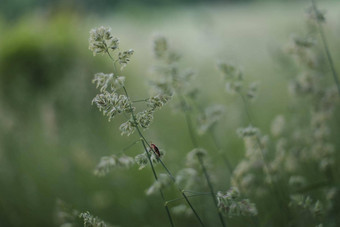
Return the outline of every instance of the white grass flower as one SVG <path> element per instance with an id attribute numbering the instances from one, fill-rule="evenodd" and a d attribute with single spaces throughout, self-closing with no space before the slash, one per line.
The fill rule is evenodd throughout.
<path id="1" fill-rule="evenodd" d="M 112 155 L 110 156 L 106 156 L 102 157 L 94 172 L 95 175 L 100 176 L 104 176 L 108 174 L 112 169 L 117 168 L 128 168 L 134 164 L 134 159 L 131 157 L 124 155 L 117 157 L 116 155 Z"/>
<path id="2" fill-rule="evenodd" d="M 128 120 L 128 121 L 120 125 L 119 130 L 120 128 L 121 134 L 121 135 L 125 135 L 129 136 L 134 133 L 135 129 L 135 125 L 133 121 L 132 120 Z"/>
<path id="3" fill-rule="evenodd" d="M 151 195 L 154 194 L 159 193 L 159 190 L 163 189 L 170 185 L 172 181 L 170 177 L 166 174 L 159 174 L 158 180 L 157 180 L 147 189 L 146 193 L 147 195 Z"/>
<path id="4" fill-rule="evenodd" d="M 221 192 L 222 191 L 217 192 L 216 196 L 218 203 L 218 207 L 221 211 L 224 214 L 230 217 L 239 216 L 256 216 L 258 213 L 255 204 L 250 202 L 249 199 L 241 199 L 239 190 L 237 188 L 233 187 L 230 189 L 225 193 Z"/>
<path id="5" fill-rule="evenodd" d="M 130 60 L 130 59 L 134 52 L 134 50 L 130 49 L 129 50 L 121 52 L 119 52 L 118 57 L 118 62 L 121 66 L 121 70 L 123 70 L 126 66 Z"/>
<path id="6" fill-rule="evenodd" d="M 210 106 L 204 109 L 203 113 L 199 115 L 197 120 L 198 122 L 199 127 L 198 128 L 198 132 L 201 134 L 203 134 L 213 127 L 213 125 L 217 123 L 222 117 L 225 111 L 225 107 L 221 105 L 212 105 L 214 106 Z"/>
<path id="7" fill-rule="evenodd" d="M 259 133 L 259 129 L 254 127 L 250 125 L 249 126 L 245 128 L 241 128 L 237 129 L 237 133 L 240 137 L 244 138 L 249 137 L 253 137 L 258 135 Z"/>
<path id="8" fill-rule="evenodd" d="M 89 44 L 89 48 L 93 53 L 94 57 L 96 54 L 108 52 L 110 50 L 115 50 L 118 48 L 119 42 L 118 38 L 113 37 L 111 33 L 111 29 L 112 28 L 100 26 L 102 27 L 92 29 L 90 32 Z"/>
<path id="9" fill-rule="evenodd" d="M 79 217 L 83 219 L 84 225 L 84 227 L 113 227 L 112 225 L 105 222 L 99 218 L 92 215 L 87 211 L 80 214 Z"/>

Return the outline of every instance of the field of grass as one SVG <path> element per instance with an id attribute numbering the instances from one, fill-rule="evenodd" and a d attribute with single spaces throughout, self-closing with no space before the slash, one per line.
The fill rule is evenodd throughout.
<path id="1" fill-rule="evenodd" d="M 306 34 L 305 9 L 311 4 L 307 2 L 273 3 L 256 3 L 186 6 L 175 8 L 125 8 L 105 15 L 77 14 L 65 9 L 48 12 L 33 12 L 12 24 L 0 21 L 0 131 L 0 226 L 59 226 L 61 218 L 57 201 L 61 200 L 80 211 L 87 211 L 115 225 L 124 226 L 168 226 L 168 221 L 159 195 L 146 196 L 145 191 L 154 181 L 150 167 L 139 170 L 137 166 L 127 169 L 115 169 L 105 177 L 94 176 L 93 171 L 102 156 L 114 154 L 140 138 L 136 133 L 128 137 L 120 135 L 119 126 L 125 118 L 120 116 L 108 122 L 91 102 L 97 91 L 91 81 L 95 72 L 112 73 L 112 65 L 106 56 L 93 57 L 88 48 L 88 33 L 91 28 L 103 25 L 111 27 L 113 35 L 120 38 L 120 46 L 123 50 L 132 48 L 135 52 L 124 72 L 128 89 L 132 100 L 147 98 L 151 91 L 149 84 L 156 76 L 152 69 L 156 63 L 153 52 L 153 38 L 160 34 L 168 38 L 170 47 L 182 55 L 180 67 L 193 69 L 198 75 L 192 82 L 192 86 L 198 86 L 198 104 L 203 107 L 213 103 L 225 105 L 225 114 L 215 129 L 216 137 L 234 167 L 243 159 L 245 151 L 242 139 L 237 136 L 236 130 L 249 124 L 241 99 L 237 96 L 230 96 L 225 91 L 225 83 L 215 64 L 220 59 L 242 67 L 246 82 L 258 81 L 259 93 L 255 101 L 250 104 L 254 124 L 264 134 L 269 134 L 272 120 L 279 114 L 292 116 L 291 106 L 296 100 L 288 94 L 288 85 L 298 72 L 285 50 L 292 34 Z M 150 128 L 143 133 L 167 153 L 163 160 L 174 174 L 184 167 L 186 155 L 193 148 L 185 121 L 185 115 L 167 105 L 157 112 Z M 320 2 L 320 9 L 326 9 L 327 22 L 324 27 L 337 71 L 340 72 L 340 4 L 336 1 Z M 231 187 L 230 175 L 220 157 L 214 152 L 215 148 L 211 137 L 205 135 L 198 137 L 201 146 L 207 149 L 209 154 L 209 170 L 216 191 L 226 191 Z M 273 201 L 260 201 L 254 198 L 258 204 L 259 218 L 225 218 L 227 226 L 280 226 L 266 212 L 276 217 L 282 211 L 277 207 L 271 207 Z M 208 226 L 220 225 L 211 196 L 193 197 L 192 202 Z M 339 109 L 338 105 L 331 120 L 332 132 L 330 139 L 335 147 L 335 153 L 340 147 L 340 142 L 337 136 L 340 132 Z M 197 226 L 194 216 L 180 215 L 174 217 L 175 226 Z M 164 190 L 168 200 L 180 197 L 179 193 L 172 188 Z M 142 145 L 136 144 L 126 153 L 133 156 L 143 152 Z M 325 226 L 336 226 L 340 219 L 330 215 L 326 217 Z M 308 102 L 301 110 L 309 113 Z M 336 187 L 338 191 L 339 177 L 335 176 Z M 155 171 L 165 172 L 159 164 Z M 308 178 L 313 180 L 312 170 Z M 207 187 L 203 184 L 203 190 L 208 191 Z M 336 154 L 335 163 L 340 160 Z M 297 225 L 304 226 L 297 222 L 291 226 Z"/>

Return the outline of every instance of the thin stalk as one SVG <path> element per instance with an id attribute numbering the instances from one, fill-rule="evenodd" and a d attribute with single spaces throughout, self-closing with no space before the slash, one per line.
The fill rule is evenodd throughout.
<path id="1" fill-rule="evenodd" d="M 332 72 L 333 78 L 338 90 L 339 95 L 340 97 L 340 84 L 339 80 L 333 61 L 328 45 L 328 43 L 325 36 L 322 25 L 321 24 L 317 17 L 316 20 L 315 18 L 317 24 L 319 35 L 320 33 L 321 38 L 324 48 L 329 64 Z M 315 15 L 317 15 L 317 8 L 315 0 L 310 0 L 312 1 L 312 5 Z"/>
<path id="2" fill-rule="evenodd" d="M 210 177 L 208 173 L 204 164 L 201 156 L 197 156 L 202 168 L 204 174 L 208 184 L 210 191 L 211 195 L 213 198 L 214 203 L 218 211 L 218 215 L 220 219 L 222 226 L 226 226 L 222 215 L 218 208 L 218 205 L 215 193 L 211 182 Z"/>
<path id="3" fill-rule="evenodd" d="M 129 108 L 131 112 L 131 115 L 139 135 L 141 137 L 145 151 L 148 153 L 145 142 L 152 151 L 152 149 L 150 145 L 144 136 L 139 128 L 131 103 L 129 103 Z M 200 217 L 190 202 L 187 196 L 181 188 L 177 185 L 177 187 L 180 192 L 192 210 L 198 220 L 203 227 L 205 226 L 202 221 Z M 175 178 L 171 173 L 167 167 L 165 165 L 161 159 L 158 159 L 173 181 L 176 185 Z M 106 51 L 113 63 L 115 71 L 117 72 L 116 66 L 115 64 L 116 62 L 110 54 L 108 50 L 106 50 Z M 165 203 L 165 208 L 167 212 L 170 222 L 173 225 L 172 219 L 168 208 Z M 127 98 L 130 100 L 127 90 L 124 85 L 123 87 L 122 87 Z M 161 194 L 163 201 L 165 201 L 162 191 Z M 156 175 L 153 167 L 152 169 L 154 173 L 154 177 Z"/>
<path id="4" fill-rule="evenodd" d="M 233 169 L 233 168 L 227 156 L 222 152 L 220 151 L 222 150 L 220 144 L 217 139 L 213 132 L 213 131 L 211 127 L 208 131 L 209 134 L 212 138 L 214 144 L 217 149 L 217 153 L 221 156 L 225 163 L 230 173 L 232 173 Z M 203 112 L 202 108 L 201 108 L 193 101 L 191 101 L 191 103 L 198 111 Z M 185 102 L 184 98 L 182 98 L 182 102 Z M 190 135 L 192 139 L 195 136 Z"/>
<path id="5" fill-rule="evenodd" d="M 121 150 L 122 151 L 118 153 L 120 154 L 124 153 L 132 147 L 139 142 L 140 142 L 140 139 L 139 139 L 135 141 L 129 145 L 125 147 Z"/>
<path id="6" fill-rule="evenodd" d="M 142 133 L 137 123 L 137 121 L 131 103 L 129 104 L 132 118 L 139 135 L 142 138 L 144 149 L 145 147 L 146 153 L 147 151 L 145 144 L 146 143 L 151 150 L 152 150 L 150 145 L 143 134 Z M 186 195 L 181 188 L 177 185 L 178 190 L 179 190 L 186 201 L 192 210 L 198 220 L 203 227 L 204 225 L 200 217 L 190 202 Z M 158 161 L 160 161 L 162 165 L 169 175 L 175 184 L 175 178 L 171 173 L 167 167 L 165 165 L 161 159 L 158 159 Z M 122 89 L 123 87 L 124 92 L 128 99 L 130 99 L 126 88 L 123 85 Z M 168 208 L 166 208 L 166 209 L 168 213 Z"/>
<path id="7" fill-rule="evenodd" d="M 234 172 L 233 171 L 233 168 L 229 160 L 221 151 L 221 146 L 213 132 L 212 129 L 209 129 L 209 134 L 211 137 L 216 148 L 217 148 L 218 152 L 221 156 L 227 167 L 230 173 Z"/>
<path id="8" fill-rule="evenodd" d="M 201 166 L 203 172 L 207 182 L 212 197 L 217 210 L 218 215 L 222 225 L 224 227 L 226 226 L 222 215 L 219 210 L 218 207 L 217 201 L 212 184 L 210 180 L 210 177 L 206 169 L 201 156 L 199 155 L 197 155 L 197 157 Z M 193 127 L 189 113 L 185 112 L 186 124 L 187 122 L 188 129 L 191 139 L 192 143 L 194 147 L 198 147 L 198 143 L 195 137 Z M 181 96 L 180 95 L 182 102 L 185 102 L 184 98 Z"/>
<path id="9" fill-rule="evenodd" d="M 135 100 L 132 101 L 133 103 L 144 102 L 148 101 L 150 99 L 146 98 L 148 99 Z"/>
<path id="10" fill-rule="evenodd" d="M 172 227 L 174 227 L 173 221 L 171 215 L 166 201 L 163 193 L 161 189 L 159 191 L 161 195 L 163 202 L 164 200 L 164 204 L 168 217 L 168 218 Z M 158 178 L 154 168 L 153 164 L 151 160 L 150 155 L 147 149 L 143 140 L 141 140 L 145 151 L 147 155 L 149 162 L 151 166 L 154 177 L 157 182 L 158 180 Z"/>
<path id="11" fill-rule="evenodd" d="M 281 210 L 283 207 L 287 209 L 284 202 L 286 200 L 281 196 L 283 196 L 277 185 L 273 183 L 272 178 L 270 174 L 269 167 L 265 158 L 264 149 L 261 144 L 261 143 L 260 139 L 258 135 L 255 136 L 257 144 L 261 152 L 260 152 L 262 160 L 263 160 L 264 164 L 265 171 L 268 176 L 270 180 L 270 186 L 271 190 L 275 195 L 278 201 L 278 205 Z M 247 100 L 241 92 L 238 92 L 242 99 L 248 119 L 250 124 L 253 125 L 252 118 L 251 119 L 250 109 Z M 289 212 L 284 212 L 285 215 Z M 288 220 L 290 219 L 285 219 Z"/>
<path id="12" fill-rule="evenodd" d="M 166 200 L 163 193 L 161 189 L 160 188 L 160 193 L 162 200 L 163 200 L 165 209 L 171 226 L 174 227 L 174 224 L 172 219 L 171 214 L 167 205 L 165 202 L 166 202 Z M 149 160 L 154 177 L 157 182 L 158 180 L 158 178 L 156 173 L 152 162 L 148 152 L 146 148 L 143 140 L 142 139 L 144 149 L 147 154 L 147 156 Z M 131 103 L 129 105 L 132 117 L 136 125 L 136 118 L 135 118 L 133 109 Z M 106 51 L 110 58 L 114 63 L 113 63 L 115 70 L 116 73 L 117 71 L 114 59 L 113 59 L 108 50 L 106 50 Z M 129 97 L 126 89 L 124 85 L 123 87 L 124 91 L 128 99 L 129 99 Z M 139 129 L 138 130 L 140 133 Z M 133 144 L 134 145 L 136 142 Z"/>
<path id="13" fill-rule="evenodd" d="M 195 197 L 203 196 L 206 195 L 210 195 L 210 192 L 206 193 L 203 193 L 191 195 L 187 195 L 188 198 Z M 181 197 L 182 198 L 178 198 L 166 201 L 167 204 L 170 203 L 174 202 L 185 199 Z"/>
<path id="14" fill-rule="evenodd" d="M 322 182 L 313 183 L 304 187 L 301 188 L 295 191 L 297 193 L 303 193 L 311 191 L 317 189 L 328 186 L 330 186 L 330 181 L 320 181 Z"/>

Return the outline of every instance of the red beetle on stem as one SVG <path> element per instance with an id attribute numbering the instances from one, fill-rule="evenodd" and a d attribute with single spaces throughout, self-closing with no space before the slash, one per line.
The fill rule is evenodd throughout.
<path id="1" fill-rule="evenodd" d="M 153 151 L 157 156 L 159 158 L 160 158 L 160 154 L 161 155 L 159 150 L 157 146 L 156 145 L 151 143 L 151 145 L 150 145 Z"/>

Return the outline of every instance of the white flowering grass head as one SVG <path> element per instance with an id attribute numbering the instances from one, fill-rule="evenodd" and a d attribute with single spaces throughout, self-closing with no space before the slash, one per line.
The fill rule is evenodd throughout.
<path id="1" fill-rule="evenodd" d="M 201 148 L 195 148 L 187 154 L 186 161 L 186 165 L 190 167 L 192 167 L 196 165 L 197 165 L 198 162 L 197 157 L 202 158 L 207 155 L 207 151 L 205 149 Z"/>
<path id="2" fill-rule="evenodd" d="M 237 129 L 237 133 L 241 138 L 252 137 L 259 136 L 260 134 L 260 133 L 259 129 L 254 127 L 251 125 L 249 125 L 249 126 L 245 128 L 241 128 Z"/>
<path id="3" fill-rule="evenodd" d="M 200 183 L 200 180 L 199 175 L 196 169 L 192 168 L 184 168 L 177 173 L 175 180 L 178 185 L 187 190 L 194 188 L 196 185 Z"/>
<path id="4" fill-rule="evenodd" d="M 141 170 L 145 168 L 148 164 L 149 160 L 147 155 L 144 151 L 143 153 L 136 155 L 134 159 L 136 164 L 139 166 L 139 170 Z M 159 149 L 160 155 L 159 157 L 149 148 L 147 149 L 150 156 L 151 162 L 152 160 L 153 165 L 157 165 L 159 163 L 159 159 L 162 159 L 165 155 L 165 151 L 163 149 Z"/>
<path id="5" fill-rule="evenodd" d="M 172 180 L 171 179 L 168 174 L 159 174 L 158 180 L 157 180 L 147 189 L 146 193 L 147 195 L 151 195 L 154 194 L 159 193 L 159 191 L 171 185 Z"/>
<path id="6" fill-rule="evenodd" d="M 119 63 L 121 66 L 121 71 L 125 68 L 134 52 L 135 51 L 131 49 L 124 51 L 116 51 L 119 50 L 119 39 L 113 36 L 111 32 L 111 28 L 100 26 L 102 27 L 95 28 L 90 31 L 89 45 L 89 49 L 92 51 L 94 56 L 98 54 L 108 54 L 113 61 Z"/>
<path id="7" fill-rule="evenodd" d="M 87 211 L 80 214 L 79 217 L 83 219 L 84 225 L 84 227 L 114 227 L 114 226 L 105 222 L 99 218 L 90 214 L 88 211 Z"/>
<path id="8" fill-rule="evenodd" d="M 310 196 L 308 196 L 300 194 L 295 194 L 290 196 L 290 201 L 289 206 L 308 211 L 315 217 L 319 217 L 323 215 L 324 211 L 324 210 L 323 206 L 319 200 L 318 199 L 315 203 L 313 200 Z"/>
<path id="9" fill-rule="evenodd" d="M 119 43 L 119 39 L 115 37 L 112 36 L 111 32 L 111 28 L 102 26 L 101 27 L 95 28 L 90 31 L 89 45 L 89 49 L 92 51 L 94 56 L 97 54 L 103 54 L 109 51 L 110 50 L 114 50 L 118 49 Z"/>
<path id="10" fill-rule="evenodd" d="M 230 188 L 226 193 L 221 192 L 221 191 L 217 192 L 216 199 L 217 197 L 218 206 L 221 212 L 229 217 L 240 216 L 256 216 L 258 213 L 255 204 L 250 202 L 249 199 L 241 199 L 240 193 L 238 189 L 234 187 Z"/>
<path id="11" fill-rule="evenodd" d="M 153 46 L 155 56 L 158 58 L 163 58 L 166 54 L 168 50 L 168 43 L 165 37 L 163 36 L 158 35 L 158 36 L 154 38 L 154 48 Z"/>
<path id="12" fill-rule="evenodd" d="M 225 112 L 225 107 L 222 105 L 213 105 L 204 109 L 204 111 L 200 114 L 198 115 L 197 119 L 198 127 L 198 131 L 201 135 L 205 133 L 209 130 L 221 119 Z"/>
<path id="13" fill-rule="evenodd" d="M 94 172 L 94 174 L 101 177 L 107 175 L 112 169 L 117 168 L 128 168 L 132 166 L 135 163 L 133 158 L 125 155 L 122 155 L 118 157 L 117 155 L 112 155 L 110 156 L 106 156 L 102 157 Z"/>
<path id="14" fill-rule="evenodd" d="M 314 7 L 315 6 L 310 6 L 306 11 L 307 21 L 310 22 L 315 22 L 324 23 L 326 22 L 326 18 L 325 16 L 326 12 L 325 10 L 321 10 Z"/>
<path id="15" fill-rule="evenodd" d="M 177 215 L 191 216 L 193 215 L 193 211 L 186 205 L 185 204 L 181 204 L 179 205 L 178 205 L 174 207 L 171 209 L 174 214 Z"/>
<path id="16" fill-rule="evenodd" d="M 137 126 L 146 129 L 151 125 L 153 118 L 154 112 L 164 106 L 171 98 L 171 94 L 163 91 L 145 100 L 146 108 L 134 115 L 135 108 L 132 102 L 127 95 L 125 88 L 125 77 L 120 75 L 118 71 L 115 68 L 116 72 L 107 74 L 103 73 L 96 73 L 92 82 L 95 83 L 100 92 L 92 101 L 104 115 L 108 117 L 109 121 L 117 115 L 126 113 L 127 114 L 131 114 L 131 118 L 120 125 L 121 135 L 125 135 L 129 136 L 135 132 Z M 130 59 L 134 52 L 132 49 L 125 51 L 117 51 L 119 48 L 117 38 L 113 38 L 110 28 L 101 27 L 91 30 L 90 35 L 90 48 L 95 54 L 100 53 L 108 55 L 116 66 L 116 63 L 121 65 L 120 72 L 130 61 Z M 164 52 L 167 48 L 163 48 Z"/>

